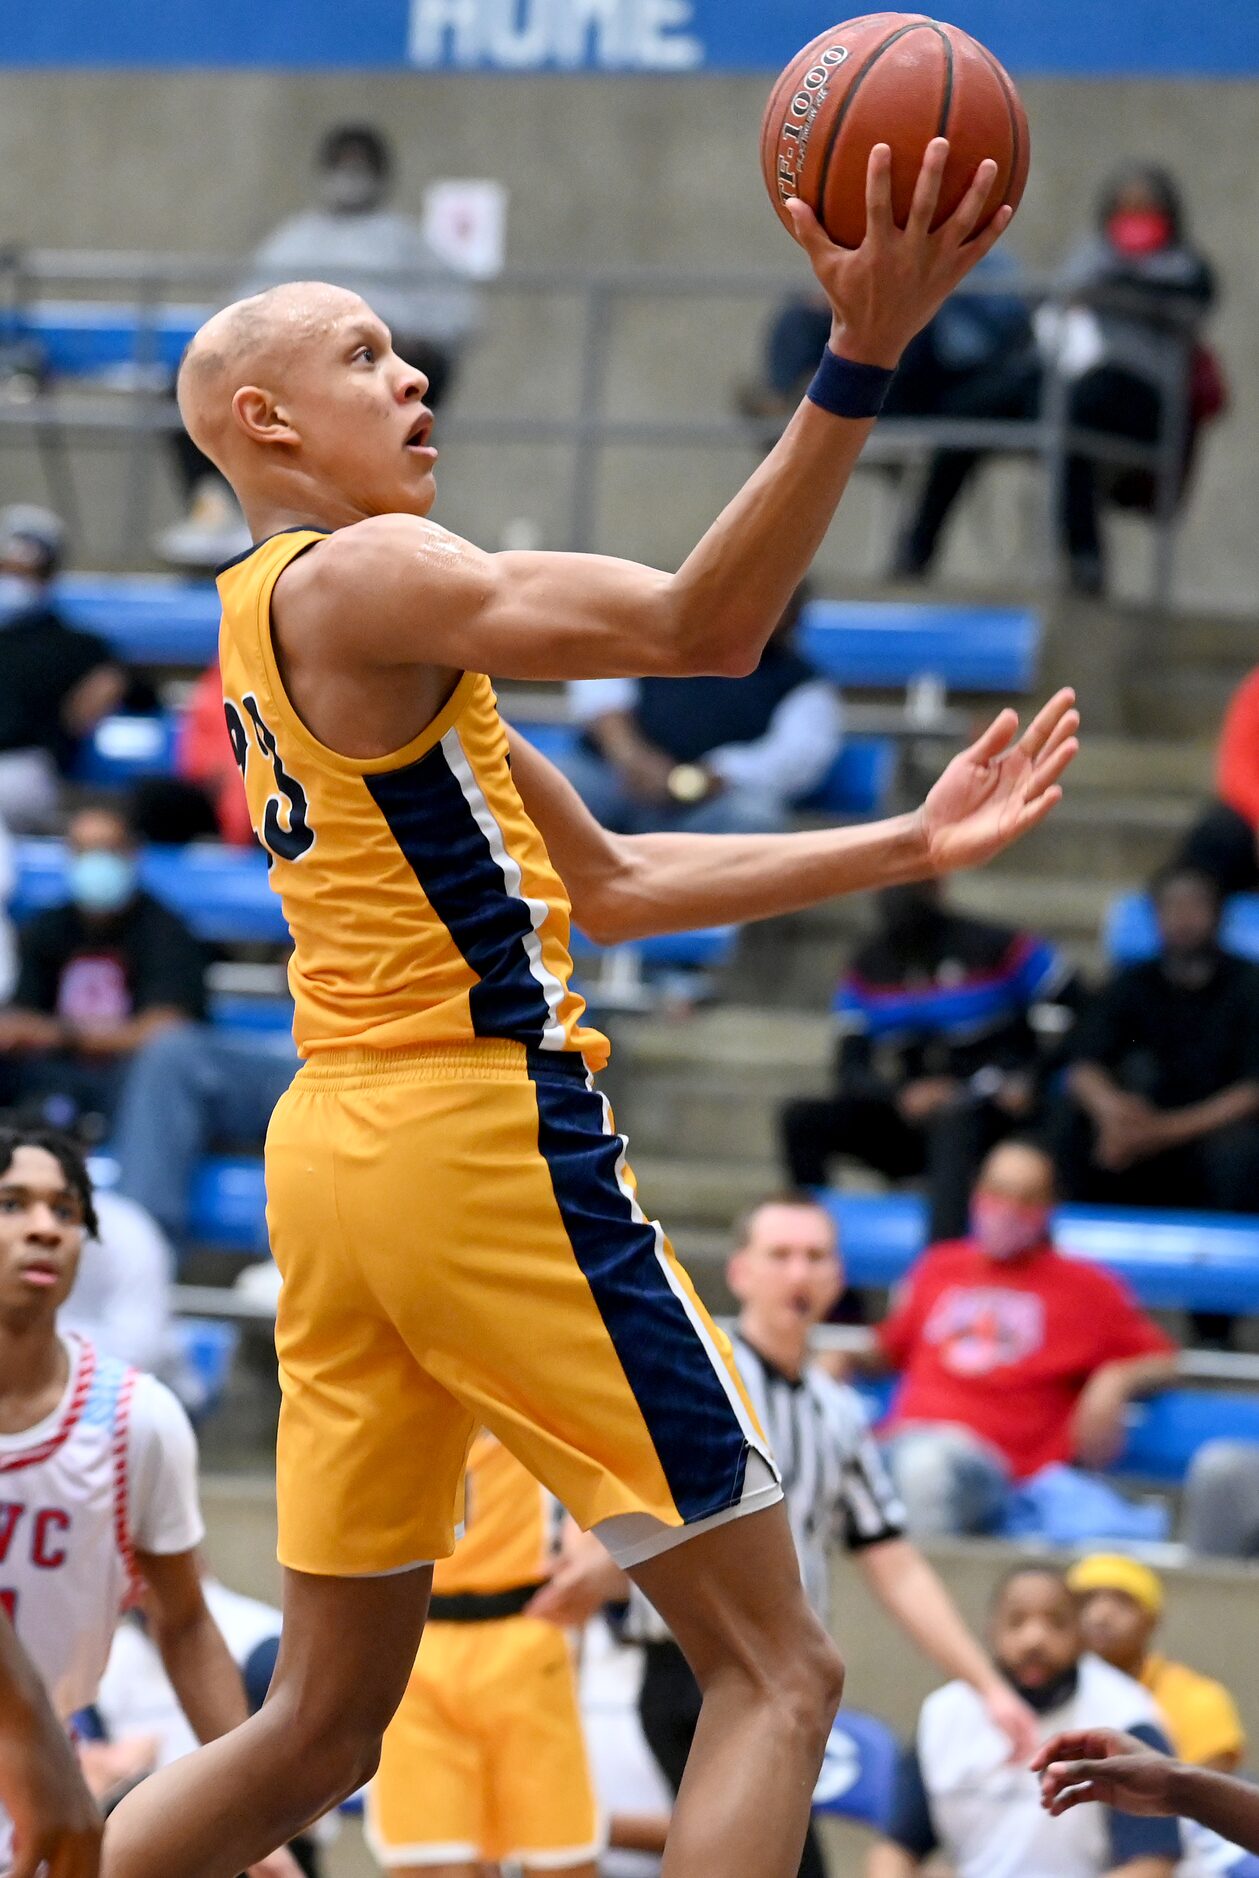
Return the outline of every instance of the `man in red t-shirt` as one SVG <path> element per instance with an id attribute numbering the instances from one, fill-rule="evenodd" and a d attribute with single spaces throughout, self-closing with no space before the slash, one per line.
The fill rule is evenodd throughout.
<path id="1" fill-rule="evenodd" d="M 973 1198 L 971 1237 L 930 1248 L 914 1268 L 859 1366 L 867 1372 L 892 1370 L 902 1378 L 886 1429 L 888 1459 L 915 1533 L 981 1532 L 999 1526 L 1009 1491 L 1053 1464 L 1105 1467 L 1121 1450 L 1128 1401 L 1173 1380 L 1177 1366 L 1177 1349 L 1110 1273 L 1054 1251 L 1050 1237 L 1055 1172 L 1050 1156 L 1028 1143 L 1010 1141 L 994 1149 L 983 1166 Z"/>

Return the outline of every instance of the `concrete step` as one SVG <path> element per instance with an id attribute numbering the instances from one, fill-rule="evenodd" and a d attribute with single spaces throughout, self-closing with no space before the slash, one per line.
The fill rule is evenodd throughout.
<path id="1" fill-rule="evenodd" d="M 1187 739 L 1137 738 L 1093 735 L 1085 722 L 1081 752 L 1071 770 L 1066 804 L 1081 794 L 1128 796 L 1148 791 L 1165 798 L 1188 796 L 1197 802 L 1211 791 L 1215 757 L 1214 742 Z"/>
<path id="2" fill-rule="evenodd" d="M 782 1189 L 782 1174 L 774 1162 L 731 1159 L 698 1163 L 677 1156 L 648 1154 L 634 1157 L 632 1163 L 638 1177 L 643 1208 L 649 1217 L 659 1218 L 671 1234 L 676 1230 L 685 1241 L 685 1228 L 703 1228 L 712 1233 L 725 1233 L 738 1215 L 761 1198 Z"/>
<path id="3" fill-rule="evenodd" d="M 1126 717 L 1130 728 L 1136 736 L 1179 737 L 1198 740 L 1217 737 L 1240 673 L 1227 673 L 1205 667 L 1168 665 L 1152 658 L 1131 673 L 1125 685 Z"/>

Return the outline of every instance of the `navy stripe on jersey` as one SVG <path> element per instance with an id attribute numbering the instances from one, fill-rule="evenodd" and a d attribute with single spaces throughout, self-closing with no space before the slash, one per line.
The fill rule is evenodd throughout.
<path id="1" fill-rule="evenodd" d="M 509 892 L 502 868 L 440 743 L 414 763 L 400 769 L 366 775 L 363 780 L 430 903 L 462 957 L 479 978 L 468 1001 L 475 1036 L 509 1038 L 541 1047 L 552 1016 L 543 987 L 533 973 L 525 940 L 535 937 L 529 909 L 523 899 Z"/>
<path id="2" fill-rule="evenodd" d="M 539 1149 L 546 1160 L 563 1224 L 647 1426 L 677 1510 L 687 1525 L 735 1506 L 741 1501 L 749 1443 L 726 1386 L 683 1302 L 672 1287 L 658 1253 L 656 1229 L 643 1217 L 617 1176 L 625 1144 L 606 1128 L 603 1099 L 590 1087 L 542 1070 L 532 1074 L 539 1117 Z"/>

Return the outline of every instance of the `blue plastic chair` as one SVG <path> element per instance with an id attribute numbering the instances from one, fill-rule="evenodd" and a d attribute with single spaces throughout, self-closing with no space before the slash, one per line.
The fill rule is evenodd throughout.
<path id="1" fill-rule="evenodd" d="M 240 1342 L 240 1332 L 235 1324 L 215 1318 L 176 1318 L 174 1328 L 183 1366 L 183 1400 L 194 1420 L 204 1419 L 221 1403 Z"/>
<path id="2" fill-rule="evenodd" d="M 880 1831 L 885 1830 L 892 1816 L 896 1781 L 902 1750 L 898 1737 L 888 1725 L 877 1718 L 845 1708 L 833 1726 L 813 1800 L 813 1812 L 848 1818 Z"/>

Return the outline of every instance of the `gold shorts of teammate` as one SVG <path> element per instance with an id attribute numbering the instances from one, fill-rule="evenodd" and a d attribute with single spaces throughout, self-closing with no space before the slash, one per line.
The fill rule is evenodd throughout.
<path id="1" fill-rule="evenodd" d="M 518 1616 L 491 1622 L 429 1622 L 401 1707 L 386 1733 L 379 1770 L 368 1793 L 366 1826 L 370 1850 L 384 1868 L 507 1861 L 550 1870 L 594 1862 L 602 1848 L 598 1809 L 588 1766 L 570 1645 L 562 1631 L 537 1619 Z"/>
<path id="2" fill-rule="evenodd" d="M 723 1335 L 714 1327 L 660 1229 L 643 1216 L 610 1112 L 578 1056 L 487 1040 L 410 1052 L 335 1051 L 306 1063 L 276 1109 L 267 1140 L 268 1217 L 274 1254 L 284 1278 L 276 1329 L 283 1396 L 276 1457 L 281 1561 L 289 1567 L 320 1575 L 378 1575 L 450 1554 L 461 1476 L 474 1428 L 484 1424 L 625 1566 L 638 1563 L 689 1535 L 779 1499 L 778 1480 Z"/>

